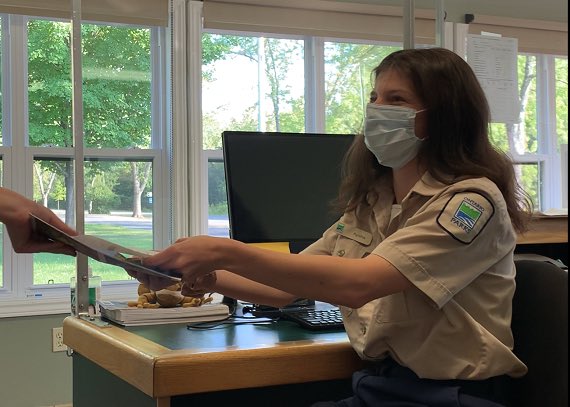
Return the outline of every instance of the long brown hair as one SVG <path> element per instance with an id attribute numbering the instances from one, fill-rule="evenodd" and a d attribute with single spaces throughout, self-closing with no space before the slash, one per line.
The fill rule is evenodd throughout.
<path id="1" fill-rule="evenodd" d="M 372 72 L 375 81 L 382 73 L 390 70 L 397 71 L 409 80 L 415 92 L 426 108 L 428 137 L 422 145 L 417 157 L 424 168 L 428 168 L 431 175 L 440 182 L 449 183 L 450 176 L 456 179 L 480 177 L 485 177 L 494 182 L 503 194 L 513 226 L 519 232 L 525 231 L 532 209 L 532 204 L 526 193 L 517 182 L 512 161 L 507 155 L 494 148 L 488 137 L 490 110 L 484 93 L 470 66 L 460 57 L 451 51 L 441 48 L 425 49 L 408 49 L 394 52 L 386 57 Z M 391 172 L 389 168 L 380 165 L 364 144 L 363 135 L 358 135 L 345 158 L 342 182 L 337 203 L 349 212 L 366 203 L 380 177 Z"/>

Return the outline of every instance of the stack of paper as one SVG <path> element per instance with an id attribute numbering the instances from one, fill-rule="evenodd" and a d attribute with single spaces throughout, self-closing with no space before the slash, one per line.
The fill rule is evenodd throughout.
<path id="1" fill-rule="evenodd" d="M 127 302 L 111 301 L 101 301 L 100 306 L 101 316 L 111 321 L 124 326 L 132 326 L 179 323 L 188 323 L 212 321 L 216 321 L 226 319 L 229 315 L 229 310 L 227 305 L 219 303 L 213 304 L 207 304 L 197 307 L 150 308 L 146 308 L 128 307 Z"/>

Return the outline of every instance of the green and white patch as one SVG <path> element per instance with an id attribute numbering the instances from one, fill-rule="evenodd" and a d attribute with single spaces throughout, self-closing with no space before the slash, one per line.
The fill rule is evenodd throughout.
<path id="1" fill-rule="evenodd" d="M 475 238 L 483 229 L 494 214 L 494 208 L 491 202 L 484 196 L 475 192 L 461 192 L 454 195 L 447 203 L 438 217 L 437 222 L 444 230 L 457 240 L 463 243 L 468 244 L 472 242 Z"/>

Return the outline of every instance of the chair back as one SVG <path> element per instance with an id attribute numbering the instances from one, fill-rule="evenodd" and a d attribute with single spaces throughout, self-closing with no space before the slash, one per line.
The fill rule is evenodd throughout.
<path id="1" fill-rule="evenodd" d="M 552 263 L 538 260 L 515 260 L 516 270 L 516 288 L 513 301 L 512 327 L 514 339 L 514 352 L 527 366 L 529 370 L 524 377 L 511 380 L 512 407 L 568 407 L 568 272 Z"/>

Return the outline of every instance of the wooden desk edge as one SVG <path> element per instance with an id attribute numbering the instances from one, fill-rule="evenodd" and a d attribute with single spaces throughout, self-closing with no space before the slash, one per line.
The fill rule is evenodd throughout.
<path id="1" fill-rule="evenodd" d="M 154 380 L 154 365 L 157 357 L 171 351 L 169 349 L 115 326 L 99 327 L 89 322 L 71 316 L 64 319 L 63 325 L 64 331 L 64 343 L 73 350 L 134 386 L 149 396 L 153 396 Z"/>
<path id="2" fill-rule="evenodd" d="M 75 351 L 150 396 L 156 398 L 203 392 L 224 390 L 347 378 L 363 364 L 347 340 L 314 342 L 310 341 L 284 342 L 274 346 L 251 349 L 222 349 L 210 351 L 182 350 L 172 350 L 116 326 L 101 327 L 74 317 L 67 317 L 64 321 L 64 343 Z"/>
<path id="3" fill-rule="evenodd" d="M 155 385 L 154 394 L 159 397 L 204 392 L 268 386 L 347 378 L 355 371 L 362 367 L 363 363 L 351 347 L 350 342 L 289 343 L 282 343 L 273 347 L 250 349 L 225 350 L 217 352 L 186 354 L 171 353 L 158 358 L 155 365 Z"/>
<path id="4" fill-rule="evenodd" d="M 531 220 L 528 231 L 518 236 L 517 244 L 538 244 L 561 243 L 568 243 L 568 216 L 554 216 L 552 217 L 536 217 Z"/>

